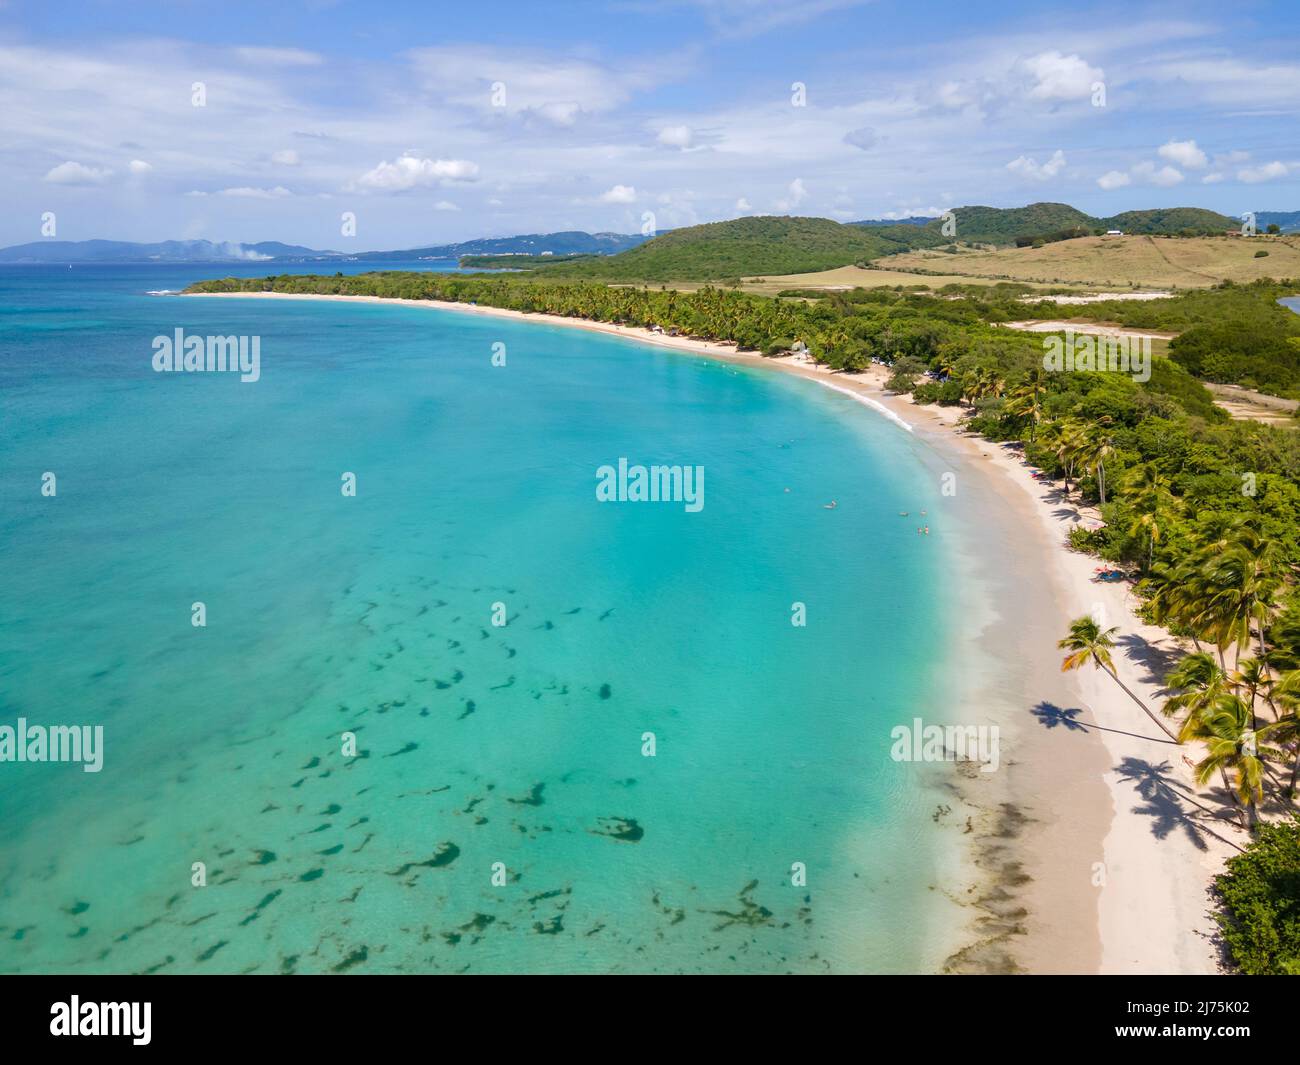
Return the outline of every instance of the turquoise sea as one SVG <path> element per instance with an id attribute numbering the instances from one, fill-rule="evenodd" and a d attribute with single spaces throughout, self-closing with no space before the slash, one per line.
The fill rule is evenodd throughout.
<path id="1" fill-rule="evenodd" d="M 95 775 L 68 764 L 0 764 L 0 972 L 903 972 L 935 970 L 956 945 L 944 889 L 953 858 L 936 829 L 934 768 L 891 762 L 889 729 L 916 716 L 943 721 L 949 704 L 934 665 L 958 627 L 951 559 L 957 533 L 936 520 L 940 469 L 919 439 L 848 397 L 797 378 L 720 363 L 584 331 L 417 307 L 151 296 L 230 268 L 192 266 L 0 267 L 0 724 L 103 724 L 104 767 Z M 151 341 L 180 327 L 187 333 L 260 336 L 261 378 L 153 372 Z M 619 461 L 703 466 L 706 505 L 597 502 L 596 469 Z M 793 603 L 806 604 L 807 627 L 791 625 Z M 205 604 L 207 627 L 191 625 L 192 603 Z M 41 495 L 43 473 L 57 475 L 57 496 Z M 339 491 L 344 472 L 356 474 L 355 498 Z M 492 366 L 493 344 L 505 344 L 506 366 Z"/>

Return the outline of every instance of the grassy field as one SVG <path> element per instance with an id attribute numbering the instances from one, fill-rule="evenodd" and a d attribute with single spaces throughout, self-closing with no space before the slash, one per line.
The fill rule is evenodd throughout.
<path id="1" fill-rule="evenodd" d="M 1139 236 L 1086 237 L 1034 247 L 949 253 L 924 250 L 888 258 L 889 270 L 916 269 L 973 279 L 1006 280 L 1098 287 L 1160 289 L 1209 287 L 1223 280 L 1247 282 L 1264 277 L 1300 277 L 1300 239 L 1294 236 L 1245 238 L 1235 237 L 1178 238 Z M 1260 250 L 1269 252 L 1266 257 L 1255 257 Z"/>
<path id="2" fill-rule="evenodd" d="M 971 284 L 992 285 L 998 282 L 993 279 L 984 279 L 954 274 L 939 276 L 921 275 L 901 271 L 845 266 L 833 269 L 801 274 L 774 275 L 745 278 L 741 287 L 746 291 L 769 295 L 792 289 L 848 290 L 856 287 L 873 288 L 903 286 L 936 289 L 948 284 Z M 902 256 L 890 256 L 881 263 L 892 263 Z"/>

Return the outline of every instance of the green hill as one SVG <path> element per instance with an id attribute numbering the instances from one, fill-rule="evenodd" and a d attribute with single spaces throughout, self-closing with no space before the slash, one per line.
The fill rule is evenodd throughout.
<path id="1" fill-rule="evenodd" d="M 956 239 L 964 242 L 979 243 L 1010 244 L 1018 238 L 1031 238 L 1079 227 L 1093 229 L 1097 222 L 1088 215 L 1066 204 L 1044 202 L 1031 204 L 1022 208 L 1001 209 L 982 206 L 958 207 L 953 213 L 956 219 Z M 937 220 L 925 228 L 937 232 L 941 231 L 941 221 Z"/>
<path id="2" fill-rule="evenodd" d="M 1066 239 L 1116 228 L 1132 233 L 1151 234 L 1220 233 L 1234 224 L 1230 218 L 1197 208 L 1177 208 L 1129 212 L 1109 218 L 1096 218 L 1063 203 L 1037 203 L 1010 209 L 976 206 L 956 208 L 956 236 L 944 236 L 942 218 L 924 224 L 868 225 L 811 217 L 750 217 L 671 230 L 621 254 L 575 261 L 517 262 L 517 266 L 536 264 L 535 274 L 545 278 L 623 282 L 715 281 L 746 277 L 803 273 L 837 268 L 911 250 L 937 247 L 955 242 L 1005 245 Z"/>
<path id="3" fill-rule="evenodd" d="M 1091 216 L 1067 204 L 1040 202 L 1025 207 L 1004 209 L 982 206 L 960 207 L 953 211 L 956 221 L 955 240 L 968 243 L 1006 245 L 1040 238 L 1045 240 L 1060 239 L 1068 235 L 1086 235 L 1111 229 L 1120 229 L 1127 233 L 1157 235 L 1217 235 L 1240 224 L 1232 219 L 1209 210 L 1188 207 L 1132 211 L 1106 218 Z M 936 219 L 921 227 L 892 227 L 878 232 L 917 248 L 948 242 L 942 235 L 942 219 Z M 922 234 L 909 241 L 908 229 L 919 228 Z"/>
<path id="4" fill-rule="evenodd" d="M 585 278 L 615 281 L 719 280 L 759 275 L 801 273 L 839 267 L 907 249 L 907 245 L 891 237 L 895 228 L 919 231 L 920 227 L 903 226 L 883 230 L 843 225 L 827 218 L 787 217 L 751 217 L 672 230 L 626 252 L 599 260 L 545 265 L 538 273 L 548 278 Z"/>
<path id="5" fill-rule="evenodd" d="M 1184 207 L 1124 212 L 1109 218 L 1094 220 L 1097 227 L 1107 229 L 1120 229 L 1126 233 L 1156 235 L 1218 235 L 1228 228 L 1239 228 L 1241 223 L 1231 218 L 1206 209 Z"/>

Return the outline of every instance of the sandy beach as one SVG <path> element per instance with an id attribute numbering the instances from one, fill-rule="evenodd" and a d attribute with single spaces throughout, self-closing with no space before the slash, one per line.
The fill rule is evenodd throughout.
<path id="1" fill-rule="evenodd" d="M 883 390 L 889 370 L 878 365 L 859 375 L 833 373 L 801 357 L 767 358 L 719 344 L 605 323 L 447 302 L 277 293 L 213 293 L 212 298 L 312 299 L 401 304 L 581 328 L 728 362 L 794 374 L 851 395 L 933 448 L 957 474 L 958 499 L 970 502 L 969 519 L 987 522 L 1000 538 L 976 561 L 987 569 L 977 575 L 995 618 L 976 638 L 995 665 L 977 686 L 971 702 L 1004 724 L 1002 791 L 981 793 L 984 783 L 964 778 L 954 784 L 960 798 L 980 810 L 973 847 L 982 882 L 944 888 L 971 905 L 971 946 L 954 957 L 950 970 L 1154 974 L 1211 973 L 1220 969 L 1209 890 L 1212 876 L 1245 834 L 1224 816 L 1221 798 L 1194 789 L 1188 751 L 1169 742 L 1110 677 L 1092 669 L 1062 676 L 1056 643 L 1072 619 L 1089 612 L 1120 630 L 1115 659 L 1120 676 L 1153 710 L 1176 647 L 1166 633 L 1140 623 L 1129 585 L 1095 582 L 1096 560 L 1068 549 L 1066 535 L 1073 524 L 1098 518 L 1064 499 L 1059 485 L 1036 480 L 1015 449 L 988 442 L 959 430 L 959 408 L 922 407 Z"/>

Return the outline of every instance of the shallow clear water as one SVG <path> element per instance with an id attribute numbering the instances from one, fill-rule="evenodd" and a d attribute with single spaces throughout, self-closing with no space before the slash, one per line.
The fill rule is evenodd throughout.
<path id="1" fill-rule="evenodd" d="M 940 474 L 918 440 L 850 399 L 796 378 L 728 366 L 589 332 L 412 307 L 148 296 L 226 267 L 0 268 L 0 544 L 0 723 L 103 724 L 104 768 L 0 763 L 0 971 L 910 971 L 936 968 L 950 946 L 936 886 L 950 856 L 939 853 L 923 769 L 889 760 L 890 727 L 945 712 L 932 663 L 954 628 L 949 529 L 918 537 L 920 508 L 935 516 Z M 152 372 L 151 339 L 180 327 L 191 333 L 261 336 L 261 378 Z M 706 505 L 596 502 L 596 468 L 619 459 L 704 466 Z M 57 497 L 40 495 L 43 472 L 57 474 Z M 807 604 L 807 627 L 790 625 L 793 602 Z M 351 731 L 362 755 L 344 757 L 340 734 Z M 357 497 L 340 494 L 342 473 L 356 473 Z M 206 604 L 207 627 L 191 626 L 193 602 Z M 507 366 L 490 365 L 495 342 L 506 344 Z M 206 886 L 192 886 L 193 863 L 206 863 Z M 791 884 L 793 863 L 807 866 L 807 886 Z M 504 603 L 509 623 L 492 626 L 493 604 Z"/>

